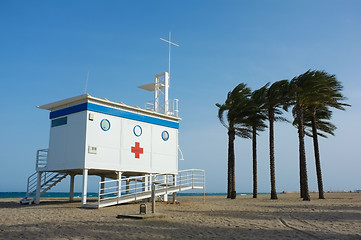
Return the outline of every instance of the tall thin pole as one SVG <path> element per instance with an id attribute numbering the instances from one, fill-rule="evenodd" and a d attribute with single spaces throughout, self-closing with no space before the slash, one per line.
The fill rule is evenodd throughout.
<path id="1" fill-rule="evenodd" d="M 170 79 L 170 69 L 171 55 L 171 43 L 170 45 L 171 39 L 171 32 L 169 32 L 169 45 L 168 43 L 169 47 L 169 62 L 168 66 L 169 64 L 168 69 L 169 77 Z"/>
<path id="2" fill-rule="evenodd" d="M 88 82 L 90 70 L 88 69 L 86 80 L 84 93 L 87 94 Z"/>
<path id="3" fill-rule="evenodd" d="M 171 41 L 171 32 L 169 32 L 169 40 L 166 40 L 162 38 L 159 39 L 166 42 L 167 42 L 169 46 L 169 56 L 168 67 L 169 79 L 170 77 L 170 72 L 171 56 L 171 45 L 173 45 L 179 47 L 179 45 L 172 42 Z"/>
<path id="4" fill-rule="evenodd" d="M 152 207 L 152 214 L 155 214 L 156 210 L 155 207 L 156 209 L 155 203 L 156 205 L 155 200 L 155 185 L 156 184 L 152 183 L 151 193 Z"/>
<path id="5" fill-rule="evenodd" d="M 166 40 L 162 38 L 159 39 L 168 43 L 169 53 L 168 58 L 168 73 L 165 73 L 164 78 L 164 84 L 165 82 L 164 91 L 164 112 L 165 114 L 169 114 L 168 109 L 169 111 L 168 93 L 170 78 L 170 74 L 171 68 L 170 70 L 171 60 L 171 45 L 178 46 L 180 45 L 171 42 L 171 32 L 169 32 L 169 40 Z"/>

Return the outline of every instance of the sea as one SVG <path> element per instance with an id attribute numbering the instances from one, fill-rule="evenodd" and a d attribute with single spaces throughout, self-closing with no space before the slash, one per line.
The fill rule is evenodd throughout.
<path id="1" fill-rule="evenodd" d="M 0 192 L 0 198 L 23 198 L 26 194 L 26 192 Z M 40 197 L 53 198 L 63 198 L 69 197 L 69 192 L 48 192 L 44 194 Z M 203 196 L 203 193 L 177 193 L 177 196 Z M 226 196 L 226 193 L 207 193 L 204 195 L 209 196 Z M 87 197 L 98 197 L 98 193 L 94 193 L 88 192 Z M 74 192 L 74 196 L 75 198 L 79 197 L 80 198 L 81 196 L 81 192 Z M 240 193 L 236 195 L 252 195 L 252 193 Z M 268 193 L 257 193 L 260 194 L 270 194 Z"/>

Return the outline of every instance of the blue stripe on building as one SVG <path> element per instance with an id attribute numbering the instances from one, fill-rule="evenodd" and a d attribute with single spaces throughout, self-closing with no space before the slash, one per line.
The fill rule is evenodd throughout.
<path id="1" fill-rule="evenodd" d="M 144 122 L 178 129 L 179 127 L 179 123 L 165 120 L 135 113 L 109 107 L 87 102 L 81 104 L 62 109 L 50 112 L 50 119 L 52 119 L 63 116 L 87 110 L 101 113 L 128 119 Z"/>
<path id="2" fill-rule="evenodd" d="M 86 110 L 87 110 L 87 106 L 88 102 L 77 105 L 62 109 L 50 112 L 50 119 L 51 119 L 67 115 L 74 113 L 80 112 Z"/>

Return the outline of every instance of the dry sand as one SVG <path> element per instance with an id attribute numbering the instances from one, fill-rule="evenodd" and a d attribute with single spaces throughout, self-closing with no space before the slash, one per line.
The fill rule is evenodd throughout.
<path id="1" fill-rule="evenodd" d="M 142 220 L 121 218 L 115 218 L 119 214 L 133 214 L 139 212 L 139 204 L 128 204 L 93 210 L 80 208 L 80 202 L 67 203 L 64 199 L 43 199 L 40 205 L 19 205 L 19 199 L 0 199 L 0 239 L 327 239 L 361 239 L 361 193 L 328 193 L 325 200 L 317 200 L 317 194 L 311 194 L 312 201 L 304 202 L 294 193 L 279 195 L 279 200 L 270 200 L 268 195 L 260 195 L 258 199 L 252 199 L 252 196 L 238 196 L 234 201 L 221 196 L 206 197 L 206 204 L 202 203 L 202 197 L 178 197 L 179 204 L 157 203 L 157 211 L 167 214 L 167 218 Z"/>

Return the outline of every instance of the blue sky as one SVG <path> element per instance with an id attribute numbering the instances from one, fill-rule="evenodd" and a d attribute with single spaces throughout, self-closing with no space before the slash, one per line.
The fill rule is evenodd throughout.
<path id="1" fill-rule="evenodd" d="M 227 131 L 218 121 L 216 104 L 224 102 L 227 92 L 233 89 L 238 83 L 243 82 L 254 90 L 269 82 L 292 78 L 310 69 L 323 70 L 335 75 L 344 86 L 344 93 L 352 107 L 345 112 L 334 112 L 333 122 L 337 127 L 336 136 L 320 140 L 321 156 L 325 190 L 350 190 L 361 189 L 361 158 L 359 148 L 361 101 L 359 92 L 361 88 L 361 2 L 348 0 L 290 1 L 281 0 L 267 1 L 84 1 L 16 1 L 2 0 L 0 4 L 0 99 L 2 111 L 0 121 L 1 166 L 0 171 L 0 191 L 25 191 L 27 177 L 34 172 L 36 149 L 48 148 L 49 128 L 48 111 L 36 109 L 36 106 L 82 94 L 85 90 L 87 72 L 90 71 L 87 92 L 93 96 L 143 107 L 145 102 L 152 99 L 152 95 L 135 87 L 153 81 L 154 75 L 168 70 L 168 45 L 158 39 L 168 37 L 168 32 L 172 32 L 172 40 L 181 46 L 172 48 L 171 84 L 170 96 L 180 100 L 180 115 L 182 119 L 180 131 L 180 143 L 186 159 L 179 164 L 181 169 L 198 168 L 207 170 L 207 192 L 226 192 L 227 152 Z M 296 129 L 287 123 L 277 123 L 275 127 L 276 133 L 276 191 L 298 190 L 298 150 Z M 236 192 L 252 192 L 251 140 L 236 139 Z M 259 192 L 269 192 L 268 130 L 259 135 Z M 310 190 L 317 190 L 312 142 L 307 138 L 306 147 Z M 55 190 L 68 191 L 68 183 L 61 183 Z"/>

